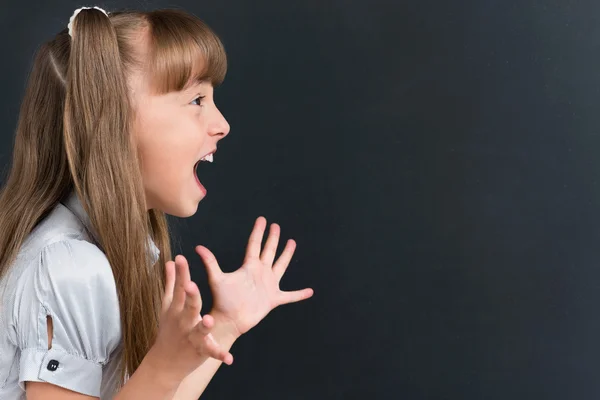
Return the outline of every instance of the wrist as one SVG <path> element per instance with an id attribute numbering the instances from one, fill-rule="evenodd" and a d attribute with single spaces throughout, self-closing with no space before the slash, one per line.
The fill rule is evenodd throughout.
<path id="1" fill-rule="evenodd" d="M 217 311 L 211 311 L 210 315 L 213 317 L 215 323 L 212 332 L 213 336 L 222 347 L 230 348 L 233 344 L 241 335 L 234 321 L 227 317 Z"/>
<path id="2" fill-rule="evenodd" d="M 150 381 L 154 383 L 160 390 L 171 391 L 175 392 L 179 386 L 183 378 L 184 377 L 178 375 L 173 369 L 166 367 L 164 363 L 165 359 L 164 357 L 160 357 L 152 347 L 142 361 L 138 370 L 138 371 L 142 370 L 144 375 L 148 377 Z"/>

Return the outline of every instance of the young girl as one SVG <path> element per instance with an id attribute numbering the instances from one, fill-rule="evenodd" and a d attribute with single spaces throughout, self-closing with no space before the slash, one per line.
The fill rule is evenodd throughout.
<path id="1" fill-rule="evenodd" d="M 195 248 L 207 269 L 215 307 L 201 318 L 201 297 L 197 286 L 191 281 L 187 261 L 180 254 L 172 261 L 165 213 L 181 217 L 193 216 L 206 191 L 196 176 L 195 168 L 200 161 L 212 161 L 218 142 L 228 134 L 229 126 L 214 103 L 213 90 L 224 78 L 227 60 L 220 40 L 202 21 L 179 10 L 107 13 L 98 7 L 84 8 L 75 11 L 67 27 L 38 50 L 19 114 L 12 168 L 0 196 L 0 400 L 105 399 L 198 399 L 221 363 L 233 363 L 229 350 L 236 339 L 263 319 L 275 307 L 311 297 L 312 289 L 282 292 L 278 286 L 294 252 L 295 242 L 289 239 L 280 257 L 274 261 L 281 228 L 272 223 L 264 249 L 261 245 L 267 222 L 259 216 L 251 233 L 243 266 L 233 273 L 223 273 L 211 252 L 201 245 Z"/>

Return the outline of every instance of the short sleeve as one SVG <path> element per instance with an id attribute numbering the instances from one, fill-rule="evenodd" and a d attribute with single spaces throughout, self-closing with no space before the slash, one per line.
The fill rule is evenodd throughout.
<path id="1" fill-rule="evenodd" d="M 14 317 L 17 345 L 21 351 L 19 371 L 19 384 L 23 390 L 25 381 L 47 382 L 86 395 L 99 397 L 102 378 L 102 368 L 121 341 L 121 330 L 117 292 L 111 268 L 104 254 L 94 244 L 81 240 L 69 239 L 48 245 L 41 252 L 36 266 L 28 269 L 30 276 L 21 282 L 26 282 L 15 300 Z M 52 318 L 53 333 L 51 349 L 48 349 L 47 316 Z"/>

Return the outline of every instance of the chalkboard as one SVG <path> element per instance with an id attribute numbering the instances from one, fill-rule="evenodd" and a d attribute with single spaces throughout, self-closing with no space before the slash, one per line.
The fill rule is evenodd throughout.
<path id="1" fill-rule="evenodd" d="M 211 399 L 591 399 L 600 397 L 599 369 L 600 239 L 600 5 L 593 2 L 547 0 L 531 1 L 300 1 L 187 1 L 103 2 L 106 9 L 181 7 L 201 17 L 218 33 L 227 49 L 229 68 L 224 84 L 216 90 L 216 100 L 232 129 L 210 165 L 203 164 L 199 171 L 209 192 L 191 219 L 172 218 L 174 250 L 189 258 L 208 311 L 211 303 L 206 274 L 192 247 L 200 243 L 212 250 L 225 271 L 240 267 L 254 219 L 261 214 L 282 227 L 282 241 L 292 237 L 298 243 L 295 257 L 281 285 L 286 290 L 312 287 L 316 294 L 307 301 L 278 308 L 233 346 L 234 365 L 221 367 L 202 398 Z M 0 163 L 8 165 L 19 102 L 35 47 L 65 26 L 76 3 L 67 1 L 30 5 L 10 0 L 0 15 L 0 34 L 3 40 Z"/>

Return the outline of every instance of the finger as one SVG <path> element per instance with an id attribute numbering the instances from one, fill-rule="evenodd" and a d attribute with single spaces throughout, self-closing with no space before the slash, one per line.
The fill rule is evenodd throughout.
<path id="1" fill-rule="evenodd" d="M 229 365 L 233 362 L 233 357 L 230 352 L 223 349 L 214 338 L 212 334 L 205 334 L 198 332 L 194 332 L 194 337 L 193 335 L 192 340 L 200 350 L 203 353 L 213 358 L 221 361 Z"/>
<path id="2" fill-rule="evenodd" d="M 162 311 L 164 314 L 169 307 L 172 301 L 175 282 L 175 263 L 172 261 L 168 261 L 165 265 L 165 288 L 163 296 L 162 305 Z"/>
<path id="3" fill-rule="evenodd" d="M 191 280 L 189 271 L 189 267 L 185 258 L 181 255 L 177 255 L 175 258 L 176 275 L 174 289 L 173 300 L 171 304 L 171 308 L 176 312 L 179 312 L 183 309 L 186 297 L 185 288 L 186 284 Z"/>
<path id="4" fill-rule="evenodd" d="M 201 258 L 206 268 L 207 274 L 209 281 L 215 281 L 223 273 L 213 253 L 207 248 L 198 244 L 195 249 L 197 253 Z"/>
<path id="5" fill-rule="evenodd" d="M 214 326 L 214 319 L 211 315 L 207 314 L 204 314 L 206 315 L 199 317 L 200 321 L 198 322 L 194 328 L 194 334 L 207 335 L 211 333 L 212 329 Z"/>
<path id="6" fill-rule="evenodd" d="M 274 222 L 270 227 L 269 234 L 264 248 L 261 255 L 261 261 L 267 265 L 272 266 L 275 257 L 280 236 L 280 226 Z"/>
<path id="7" fill-rule="evenodd" d="M 195 282 L 191 281 L 186 285 L 186 298 L 182 316 L 186 320 L 185 326 L 191 328 L 195 327 L 201 319 L 200 313 L 202 306 L 202 302 L 200 292 Z"/>
<path id="8" fill-rule="evenodd" d="M 206 340 L 208 343 L 208 347 L 207 345 L 209 355 L 213 358 L 221 361 L 227 364 L 227 365 L 231 365 L 233 361 L 233 357 L 231 353 L 225 350 L 219 345 L 211 334 L 206 336 Z"/>
<path id="9" fill-rule="evenodd" d="M 308 288 L 300 290 L 295 291 L 281 292 L 279 304 L 281 305 L 298 302 L 309 298 L 313 296 L 314 292 L 312 288 Z"/>
<path id="10" fill-rule="evenodd" d="M 260 255 L 261 246 L 265 228 L 266 228 L 266 219 L 260 215 L 255 222 L 254 227 L 250 235 L 246 251 L 246 255 L 244 263 L 250 259 L 259 259 Z"/>
<path id="11" fill-rule="evenodd" d="M 293 239 L 289 239 L 287 242 L 285 247 L 281 255 L 275 263 L 273 267 L 273 272 L 276 277 L 278 282 L 280 281 L 282 277 L 285 273 L 294 253 L 296 247 L 296 243 Z"/>
<path id="12" fill-rule="evenodd" d="M 207 314 L 202 317 L 202 323 L 203 327 L 209 330 L 214 326 L 215 322 L 214 323 L 214 319 L 211 315 Z"/>

